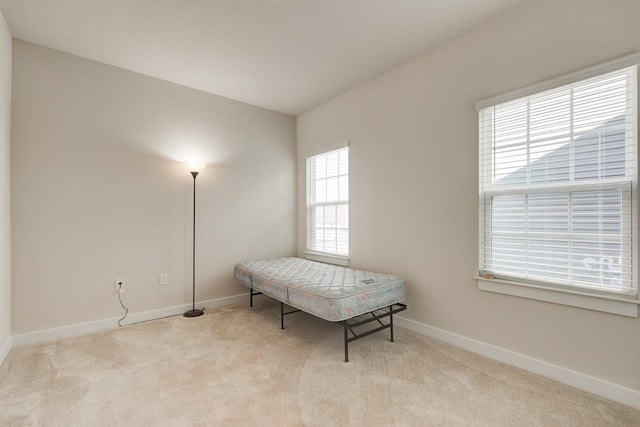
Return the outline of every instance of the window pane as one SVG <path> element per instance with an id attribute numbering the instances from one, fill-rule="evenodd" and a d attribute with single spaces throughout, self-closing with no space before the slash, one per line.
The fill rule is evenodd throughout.
<path id="1" fill-rule="evenodd" d="M 336 211 L 337 207 L 334 205 L 330 205 L 332 206 L 325 206 L 325 228 L 336 228 L 337 217 L 336 216 Z"/>
<path id="2" fill-rule="evenodd" d="M 547 183 L 554 183 L 558 182 L 569 181 L 571 177 L 570 159 L 571 149 L 569 141 L 569 137 L 561 137 L 542 142 L 531 144 L 531 158 L 533 159 L 527 169 L 529 176 L 530 183 L 534 184 Z M 521 181 L 526 181 L 524 170 L 520 177 Z"/>
<path id="3" fill-rule="evenodd" d="M 327 193 L 326 200 L 329 201 L 337 201 L 340 199 L 339 196 L 339 179 L 338 177 L 335 177 L 327 179 Z"/>
<path id="4" fill-rule="evenodd" d="M 574 193 L 572 199 L 573 208 L 571 215 L 573 232 L 580 234 L 598 234 L 600 229 L 600 223 L 599 212 L 593 208 L 599 205 L 598 201 L 599 195 L 596 191 L 591 192 L 584 192 Z"/>
<path id="5" fill-rule="evenodd" d="M 526 100 L 519 100 L 501 105 L 495 107 L 493 129 L 494 127 L 494 146 L 493 148 L 494 156 L 493 179 L 499 182 L 509 176 L 509 184 L 520 183 L 526 183 L 526 172 L 523 168 L 527 166 L 527 104 Z M 514 173 L 518 171 L 522 173 Z"/>
<path id="6" fill-rule="evenodd" d="M 563 88 L 545 93 L 532 96 L 530 100 L 529 132 L 530 148 L 528 162 L 529 182 L 534 183 L 559 182 L 570 180 L 570 152 L 571 118 L 570 112 L 571 90 Z"/>
<path id="7" fill-rule="evenodd" d="M 525 229 L 525 196 L 498 196 L 493 198 L 492 211 L 492 231 L 498 233 L 510 232 L 513 233 L 524 233 Z"/>
<path id="8" fill-rule="evenodd" d="M 316 181 L 315 186 L 315 202 L 321 203 L 327 201 L 327 181 L 323 179 L 324 180 L 320 180 Z"/>
<path id="9" fill-rule="evenodd" d="M 337 208 L 337 227 L 343 229 L 348 229 L 349 227 L 349 220 L 348 205 L 339 205 Z"/>
<path id="10" fill-rule="evenodd" d="M 571 91 L 565 87 L 560 89 L 536 95 L 531 96 L 529 102 L 529 137 L 532 142 L 542 143 L 560 140 L 567 138 L 570 133 L 571 116 L 570 113 Z M 547 145 L 555 145 L 552 143 Z"/>
<path id="11" fill-rule="evenodd" d="M 601 173 L 602 178 L 621 176 L 625 176 L 625 160 L 626 142 L 625 121 L 623 117 L 618 117 L 611 120 L 604 126 L 600 135 L 600 152 L 602 164 Z"/>
<path id="12" fill-rule="evenodd" d="M 610 120 L 625 114 L 627 107 L 627 76 L 623 73 L 616 73 L 596 83 L 587 81 L 586 83 L 578 84 L 574 87 L 574 133 L 587 132 L 599 127 L 604 123 Z"/>
<path id="13" fill-rule="evenodd" d="M 569 209 L 569 195 L 565 193 L 557 194 L 533 194 L 528 196 L 528 204 L 527 221 L 528 231 L 532 233 L 541 233 L 545 234 L 558 233 L 566 235 L 569 231 L 569 219 L 568 215 Z"/>
<path id="14" fill-rule="evenodd" d="M 349 180 L 348 176 L 340 176 L 339 179 L 339 198 L 336 200 L 344 201 L 348 201 L 349 197 Z"/>
<path id="15" fill-rule="evenodd" d="M 324 251 L 332 253 L 336 253 L 337 251 L 337 237 L 336 230 L 334 229 L 326 229 L 324 234 L 325 236 L 325 242 Z"/>
<path id="16" fill-rule="evenodd" d="M 326 158 L 323 156 L 319 156 L 314 159 L 315 165 L 315 179 L 321 179 L 326 178 Z"/>
<path id="17" fill-rule="evenodd" d="M 600 203 L 601 201 L 600 210 L 601 220 L 602 224 L 601 229 L 602 233 L 608 235 L 615 235 L 622 236 L 622 231 L 623 215 L 626 210 L 631 213 L 629 209 L 624 209 L 622 202 L 623 197 L 622 192 L 615 190 L 601 192 Z"/>
<path id="18" fill-rule="evenodd" d="M 529 239 L 528 246 L 529 257 L 528 261 L 529 273 L 532 276 L 554 280 L 569 280 L 570 276 L 569 265 L 569 246 L 567 240 L 545 239 Z"/>
<path id="19" fill-rule="evenodd" d="M 325 245 L 324 233 L 324 229 L 318 228 L 315 231 L 315 245 L 312 249 L 318 250 L 320 251 L 324 251 Z"/>
<path id="20" fill-rule="evenodd" d="M 526 242 L 525 238 L 506 236 L 494 235 L 492 242 L 492 255 L 491 262 L 488 267 L 488 270 L 499 273 L 503 272 L 522 276 L 526 274 L 526 258 L 525 254 Z"/>
<path id="21" fill-rule="evenodd" d="M 322 206 L 317 206 L 313 208 L 314 215 L 314 219 L 315 227 L 318 228 L 324 228 L 324 207 Z"/>
<path id="22" fill-rule="evenodd" d="M 339 154 L 336 150 L 327 154 L 327 177 L 334 177 L 339 175 Z"/>

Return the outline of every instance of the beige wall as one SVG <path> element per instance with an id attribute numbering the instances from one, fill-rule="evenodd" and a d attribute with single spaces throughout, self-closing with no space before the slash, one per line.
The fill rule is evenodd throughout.
<path id="1" fill-rule="evenodd" d="M 295 118 L 16 40 L 13 67 L 12 232 L 13 239 L 12 328 L 13 335 L 118 316 L 122 311 L 114 291 L 114 279 L 125 278 L 127 293 L 123 296 L 132 314 L 191 302 L 191 252 L 192 178 L 179 162 L 194 152 L 210 163 L 198 178 L 197 289 L 198 301 L 243 294 L 247 290 L 233 280 L 234 263 L 250 258 L 295 254 Z M 159 287 L 159 273 L 169 273 L 169 285 Z"/>
<path id="2" fill-rule="evenodd" d="M 640 320 L 565 306 L 478 291 L 473 276 L 477 274 L 478 244 L 478 149 L 476 101 L 640 49 L 640 3 L 636 0 L 550 0 L 534 2 L 298 117 L 298 254 L 304 251 L 304 153 L 351 140 L 351 266 L 405 275 L 409 286 L 407 318 L 620 384 L 640 391 Z"/>
<path id="3" fill-rule="evenodd" d="M 0 334 L 0 364 L 2 349 L 10 342 L 11 330 L 11 311 L 10 307 L 11 291 L 10 286 L 11 282 L 10 225 L 10 124 L 11 100 L 11 78 L 12 48 L 11 35 L 7 27 L 3 16 L 0 11 L 0 207 Z"/>

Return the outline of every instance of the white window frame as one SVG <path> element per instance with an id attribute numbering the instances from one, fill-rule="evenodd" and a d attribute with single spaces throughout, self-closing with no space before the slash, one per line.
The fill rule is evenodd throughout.
<path id="1" fill-rule="evenodd" d="M 315 224 L 315 219 L 313 216 L 314 207 L 321 206 L 338 206 L 340 205 L 349 207 L 350 199 L 350 167 L 351 159 L 349 151 L 349 168 L 347 176 L 348 178 L 349 196 L 347 200 L 323 202 L 316 202 L 314 197 L 315 187 L 315 183 L 310 179 L 313 172 L 310 168 L 310 160 L 315 157 L 328 154 L 332 152 L 344 149 L 349 150 L 349 141 L 341 144 L 324 148 L 320 150 L 305 154 L 306 203 L 306 224 L 305 229 L 306 233 L 305 246 L 306 247 L 305 256 L 308 259 L 328 263 L 344 266 L 349 266 L 350 236 L 350 217 L 347 229 L 349 232 L 349 238 L 347 242 L 347 255 L 330 252 L 320 251 L 310 247 L 310 242 L 312 238 L 310 233 L 313 233 L 314 228 L 311 224 Z"/>
<path id="2" fill-rule="evenodd" d="M 631 317 L 638 317 L 638 306 L 640 302 L 638 295 L 638 274 L 635 275 L 635 295 L 617 295 L 604 292 L 593 292 L 583 288 L 569 288 L 556 285 L 552 283 L 530 282 L 510 278 L 506 280 L 485 275 L 481 270 L 476 278 L 480 290 L 582 308 Z M 488 107 L 531 95 L 601 75 L 624 68 L 640 65 L 640 53 L 636 53 L 589 67 L 579 71 L 480 101 L 475 105 L 478 111 Z M 638 199 L 637 180 L 637 173 L 638 163 L 636 150 L 636 174 L 633 179 L 631 195 L 632 199 L 634 221 L 631 226 L 634 228 L 632 270 L 638 272 L 638 261 L 637 204 Z M 482 210 L 487 208 L 487 194 L 480 193 L 480 236 L 479 245 L 481 258 L 484 244 L 482 234 L 486 224 L 483 219 Z M 488 166 L 483 162 L 481 150 L 479 168 L 480 179 L 484 179 L 483 168 Z M 634 137 L 637 151 L 638 141 L 637 129 L 639 105 L 636 105 L 636 126 Z"/>

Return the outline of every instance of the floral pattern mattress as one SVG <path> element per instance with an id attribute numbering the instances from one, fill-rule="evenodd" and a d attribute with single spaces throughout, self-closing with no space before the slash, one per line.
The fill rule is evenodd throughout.
<path id="1" fill-rule="evenodd" d="M 237 264 L 234 269 L 235 277 L 246 286 L 280 301 L 290 306 L 304 311 L 329 321 L 341 321 L 404 301 L 408 295 L 404 279 L 398 276 L 348 268 L 292 257 L 248 261 Z"/>

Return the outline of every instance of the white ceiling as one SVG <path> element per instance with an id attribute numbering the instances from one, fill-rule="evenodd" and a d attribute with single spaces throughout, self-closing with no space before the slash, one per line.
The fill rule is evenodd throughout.
<path id="1" fill-rule="evenodd" d="M 269 109 L 293 115 L 302 113 L 421 54 L 529 0 L 55 0 L 0 0 L 0 7 L 14 37 L 41 45 Z"/>

